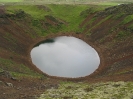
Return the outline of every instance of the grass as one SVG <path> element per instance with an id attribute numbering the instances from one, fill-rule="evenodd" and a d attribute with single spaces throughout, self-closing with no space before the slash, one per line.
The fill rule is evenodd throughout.
<path id="1" fill-rule="evenodd" d="M 10 6 L 6 7 L 7 13 L 14 13 L 19 10 L 21 9 L 22 10 L 31 16 L 32 18 L 37 19 L 44 19 L 44 16 L 48 14 L 42 9 L 38 9 L 38 7 L 33 5 L 16 5 L 14 6 Z"/>
<path id="2" fill-rule="evenodd" d="M 130 72 L 132 72 L 133 70 L 132 69 L 130 70 L 126 70 L 119 72 L 115 73 L 116 75 L 119 74 L 117 75 L 121 74 L 124 74 Z"/>
<path id="3" fill-rule="evenodd" d="M 44 76 L 37 73 L 31 74 L 26 74 L 15 72 L 10 72 L 12 76 L 18 79 L 19 78 L 25 77 L 32 78 L 39 78 L 44 79 L 45 77 Z"/>
<path id="4" fill-rule="evenodd" d="M 43 75 L 37 73 L 34 71 L 30 69 L 26 66 L 23 64 L 18 64 L 15 62 L 9 59 L 0 58 L 0 66 L 1 68 L 0 69 L 3 70 L 9 71 L 13 76 L 18 77 L 22 76 L 26 76 L 29 77 L 27 76 L 32 77 L 30 76 L 34 77 L 32 76 L 36 77 L 39 77 Z"/>
<path id="5" fill-rule="evenodd" d="M 132 21 L 133 21 L 133 15 L 130 15 L 126 16 L 122 22 L 122 24 L 126 24 Z"/>
<path id="6" fill-rule="evenodd" d="M 85 5 L 48 5 L 48 7 L 50 7 L 53 12 L 52 16 L 53 14 L 54 16 L 67 21 L 68 22 L 70 22 L 75 19 L 76 16 L 76 18 L 79 17 L 80 13 L 86 9 L 87 8 L 89 7 Z"/>
<path id="7" fill-rule="evenodd" d="M 128 26 L 129 29 L 133 31 L 133 24 L 132 24 Z"/>
<path id="8" fill-rule="evenodd" d="M 63 5 L 57 4 L 48 4 L 44 6 L 51 10 L 52 11 L 46 11 L 42 8 L 38 8 L 38 6 L 34 5 L 19 5 L 9 6 L 5 9 L 7 9 L 7 13 L 14 13 L 18 10 L 20 9 L 24 11 L 25 13 L 29 14 L 32 18 L 32 24 L 31 24 L 36 32 L 38 32 L 38 34 L 42 36 L 47 34 L 49 33 L 66 32 L 81 32 L 84 30 L 81 28 L 79 28 L 79 25 L 85 18 L 89 14 L 93 13 L 97 11 L 99 11 L 107 7 L 108 3 L 109 4 L 113 6 L 114 4 L 114 2 L 111 2 L 111 4 L 108 0 L 105 5 L 104 2 L 102 6 L 99 2 L 99 6 L 81 5 L 71 5 L 61 4 Z M 41 26 L 40 21 L 41 21 L 45 22 L 46 20 L 45 16 L 49 15 L 53 17 L 59 21 L 60 20 L 61 20 L 66 23 L 64 24 L 58 24 L 58 26 L 51 26 L 51 25 L 46 29 L 45 29 Z M 132 16 L 128 16 L 126 21 L 126 19 L 122 22 L 126 23 L 128 19 L 129 20 L 130 20 Z M 89 8 L 91 10 L 89 10 L 90 12 L 88 13 L 87 11 Z M 100 24 L 102 23 L 98 23 L 96 26 Z M 93 2 L 91 0 L 89 1 Z M 28 0 L 30 1 L 32 0 Z M 59 1 L 61 0 L 57 0 Z M 26 2 L 25 0 L 24 2 Z M 84 2 L 86 2 L 85 0 Z"/>
<path id="9" fill-rule="evenodd" d="M 62 20 L 67 24 L 61 24 L 63 25 L 52 27 L 54 26 L 49 26 L 49 29 L 47 31 L 43 29 L 41 29 L 43 33 L 44 32 L 53 32 L 53 33 L 61 31 L 64 32 L 76 31 L 80 31 L 78 27 L 80 23 L 84 20 L 84 17 L 80 15 L 82 11 L 83 11 L 89 8 L 89 6 L 87 5 L 58 5 L 53 4 L 49 5 L 44 5 L 50 9 L 52 10 L 48 12 L 43 9 L 39 9 L 37 6 L 33 5 L 22 5 L 8 6 L 6 9 L 7 13 L 14 13 L 20 9 L 24 11 L 25 13 L 29 14 L 32 18 L 33 19 L 32 24 L 34 26 L 37 28 L 39 27 L 40 30 L 41 25 L 39 21 L 45 21 L 45 16 L 49 15 L 57 19 L 58 20 Z"/>
<path id="10" fill-rule="evenodd" d="M 130 34 L 129 33 L 122 31 L 121 31 L 117 34 L 117 38 L 121 38 L 126 36 Z"/>
<path id="11" fill-rule="evenodd" d="M 115 1 L 117 2 L 113 2 L 107 1 L 105 2 L 100 2 L 99 5 L 102 5 L 106 6 L 104 5 L 109 6 L 115 6 L 120 4 L 122 3 Z"/>
<path id="12" fill-rule="evenodd" d="M 113 20 L 114 19 L 118 20 L 120 18 L 125 14 L 122 13 L 118 13 L 120 14 L 115 14 L 117 15 L 113 16 Z"/>
<path id="13" fill-rule="evenodd" d="M 88 34 L 89 36 L 91 32 L 90 31 L 99 25 L 100 25 L 107 20 L 113 16 L 111 15 L 110 15 L 106 17 L 101 20 L 95 25 L 89 29 Z M 90 24 L 92 24 L 93 20 L 91 20 Z M 94 20 L 95 20 L 95 19 L 94 18 Z"/>
<path id="14" fill-rule="evenodd" d="M 0 72 L 2 72 L 4 70 L 0 68 Z"/>
<path id="15" fill-rule="evenodd" d="M 51 8 L 52 12 L 51 14 L 55 17 L 63 20 L 67 23 L 69 24 L 67 26 L 65 25 L 62 26 L 62 31 L 68 31 L 66 32 L 72 31 L 76 31 L 77 30 L 79 25 L 83 20 L 84 18 L 80 16 L 80 13 L 88 8 L 88 6 L 84 5 L 74 5 L 76 6 L 72 5 L 47 5 Z"/>
<path id="16" fill-rule="evenodd" d="M 3 38 L 5 38 L 8 42 L 12 42 L 12 44 L 16 44 L 17 41 L 16 40 L 10 33 L 5 33 L 5 34 Z"/>
<path id="17" fill-rule="evenodd" d="M 22 2 L 24 0 L 0 0 L 0 2 Z"/>

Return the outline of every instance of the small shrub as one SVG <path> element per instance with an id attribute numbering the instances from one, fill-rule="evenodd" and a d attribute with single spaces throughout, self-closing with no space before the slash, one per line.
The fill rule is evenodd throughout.
<path id="1" fill-rule="evenodd" d="M 18 18 L 24 18 L 26 15 L 24 11 L 20 9 L 15 12 L 15 16 Z"/>
<path id="2" fill-rule="evenodd" d="M 40 21 L 36 19 L 34 19 L 33 21 L 32 19 L 32 24 L 33 26 L 40 27 L 41 25 L 40 26 Z"/>

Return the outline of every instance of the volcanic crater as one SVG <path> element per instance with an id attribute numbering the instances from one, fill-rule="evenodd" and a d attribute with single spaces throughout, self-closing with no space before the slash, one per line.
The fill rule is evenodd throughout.
<path id="1" fill-rule="evenodd" d="M 30 52 L 33 47 L 40 42 L 44 40 L 49 39 L 60 36 L 72 36 L 81 39 L 93 47 L 98 53 L 100 57 L 100 64 L 98 69 L 93 73 L 92 74 L 85 77 L 77 78 L 65 78 L 50 76 L 45 74 L 47 77 L 60 79 L 75 80 L 99 81 L 119 81 L 121 80 L 128 81 L 132 80 L 133 74 L 133 30 L 132 26 L 133 22 L 132 20 L 126 22 L 122 20 L 126 20 L 127 16 L 129 16 L 133 14 L 133 4 L 122 4 L 122 5 L 111 7 L 106 9 L 102 11 L 90 12 L 82 23 L 80 23 L 79 28 L 81 28 L 84 30 L 81 32 L 66 32 L 50 33 L 45 36 L 40 36 L 31 24 L 32 21 L 30 15 L 26 14 L 24 11 L 20 10 L 14 14 L 7 14 L 4 9 L 4 6 L 0 7 L 0 58 L 2 59 L 6 59 L 11 60 L 18 64 L 23 64 L 27 66 L 34 71 L 39 73 L 43 73 L 31 63 Z M 60 23 L 64 21 L 58 20 L 57 20 L 53 17 L 44 17 L 47 19 L 44 21 L 39 21 L 44 29 L 47 29 L 49 25 L 54 26 L 61 24 L 67 24 L 65 23 Z M 19 67 L 15 68 L 8 68 L 7 66 L 3 66 L 0 63 L 0 67 L 4 70 L 16 72 L 24 72 L 20 70 L 19 71 Z"/>

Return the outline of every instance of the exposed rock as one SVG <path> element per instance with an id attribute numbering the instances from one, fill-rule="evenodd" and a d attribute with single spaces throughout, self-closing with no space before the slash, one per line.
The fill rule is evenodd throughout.
<path id="1" fill-rule="evenodd" d="M 13 80 L 15 80 L 17 79 L 13 77 L 10 73 L 10 72 L 3 70 L 5 71 L 0 72 L 0 76 L 7 78 L 9 78 Z"/>
<path id="2" fill-rule="evenodd" d="M 58 89 L 59 85 L 58 87 L 58 84 L 44 84 L 46 85 L 42 85 L 41 88 L 44 89 L 52 89 L 50 88 Z"/>
<path id="3" fill-rule="evenodd" d="M 13 84 L 11 83 L 0 81 L 0 86 L 6 86 L 4 85 L 11 87 L 13 87 Z"/>
<path id="4" fill-rule="evenodd" d="M 7 83 L 6 81 L 6 85 L 10 87 L 13 87 L 13 84 L 11 83 Z"/>
<path id="5" fill-rule="evenodd" d="M 12 14 L 4 13 L 4 11 L 0 9 L 0 18 L 9 18 L 7 17 L 14 18 L 19 18 L 17 19 L 25 18 L 27 15 L 24 11 L 20 9 L 16 11 L 16 12 Z"/>

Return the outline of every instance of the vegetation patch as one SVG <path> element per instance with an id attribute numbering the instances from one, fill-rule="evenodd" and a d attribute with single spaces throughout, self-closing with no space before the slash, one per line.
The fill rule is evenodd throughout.
<path id="1" fill-rule="evenodd" d="M 38 99 L 108 99 L 110 97 L 113 99 L 129 99 L 133 98 L 133 91 L 132 86 L 133 88 L 133 83 L 131 82 L 126 82 L 121 81 L 117 82 L 110 82 L 102 83 L 104 82 L 92 84 L 83 83 L 79 82 L 81 83 L 75 83 L 71 82 L 61 83 L 58 88 L 59 89 L 52 88 L 45 91 Z"/>
<path id="2" fill-rule="evenodd" d="M 90 28 L 88 33 L 90 36 L 91 32 L 90 31 L 100 25 L 104 22 L 108 20 L 108 19 L 112 17 L 112 15 L 105 17 L 95 25 Z M 94 20 L 91 21 L 93 22 L 95 19 L 95 18 L 93 18 Z"/>
<path id="3" fill-rule="evenodd" d="M 123 17 L 125 15 L 122 13 L 118 13 L 120 14 L 115 14 L 117 15 L 113 16 L 114 17 L 112 18 L 117 20 Z"/>
<path id="4" fill-rule="evenodd" d="M 82 11 L 83 11 L 89 8 L 89 6 L 85 5 L 58 5 L 53 4 L 49 5 L 44 5 L 45 9 L 42 8 L 44 6 L 41 6 L 41 8 L 39 6 L 31 5 L 22 5 L 8 6 L 6 9 L 7 13 L 12 14 L 10 13 L 15 13 L 19 10 L 23 11 L 32 17 L 32 26 L 34 26 L 35 30 L 39 34 L 43 35 L 49 33 L 55 33 L 60 31 L 61 32 L 69 32 L 73 31 L 77 32 L 77 31 L 82 31 L 82 29 L 80 30 L 79 28 L 79 24 L 84 20 L 84 16 L 80 15 Z M 47 28 L 44 28 L 41 23 L 45 24 Z M 48 12 L 46 9 L 46 8 L 50 10 Z M 58 23 L 59 24 L 57 24 L 54 23 Z M 55 25 L 54 25 L 52 24 L 56 24 Z"/>
<path id="5" fill-rule="evenodd" d="M 107 2 L 109 1 L 105 2 L 107 1 L 99 3 L 99 5 L 103 5 L 106 6 L 104 5 L 109 6 L 115 6 L 121 4 L 117 2 Z"/>
<path id="6" fill-rule="evenodd" d="M 127 18 L 126 16 L 122 22 L 122 24 L 125 24 L 130 22 L 133 21 L 133 15 L 128 15 Z"/>
<path id="7" fill-rule="evenodd" d="M 80 16 L 80 13 L 89 7 L 86 5 L 48 5 L 48 7 L 50 7 L 52 11 L 52 15 L 57 18 L 65 21 L 66 23 L 67 21 L 67 25 L 62 25 L 62 27 L 61 31 L 67 31 L 65 32 L 75 31 L 77 30 L 79 25 L 84 19 L 84 17 Z"/>
<path id="8" fill-rule="evenodd" d="M 26 76 L 29 77 L 27 76 L 32 77 L 30 76 L 38 77 L 42 75 L 38 73 L 37 73 L 34 71 L 30 69 L 26 66 L 23 64 L 18 64 L 15 62 L 9 59 L 0 58 L 0 64 L 1 70 L 5 70 L 10 72 L 13 76 L 18 77 L 22 76 Z"/>
<path id="9" fill-rule="evenodd" d="M 46 12 L 44 10 L 40 9 L 37 8 L 39 7 L 32 5 L 16 5 L 14 6 L 10 6 L 6 7 L 7 13 L 13 12 L 14 13 L 19 10 L 23 10 L 25 13 L 29 14 L 32 18 L 37 19 L 44 19 L 44 17 L 46 14 Z"/>

